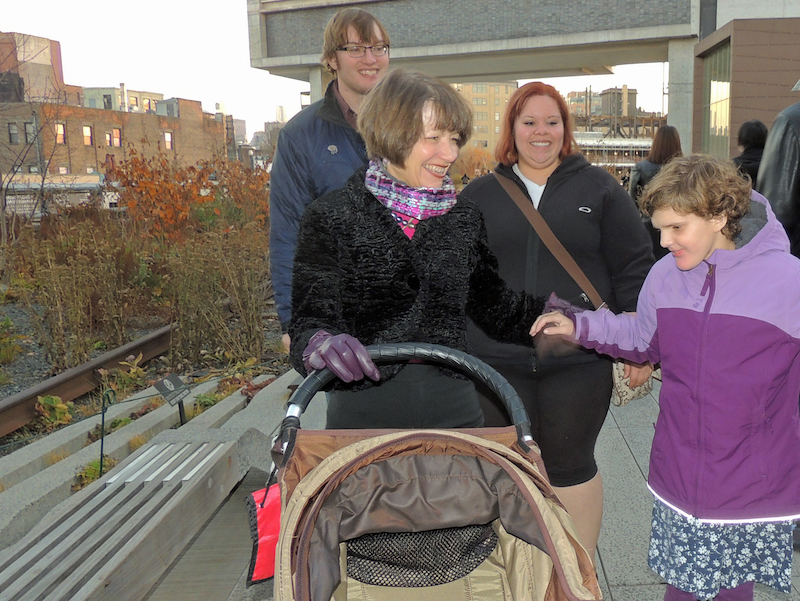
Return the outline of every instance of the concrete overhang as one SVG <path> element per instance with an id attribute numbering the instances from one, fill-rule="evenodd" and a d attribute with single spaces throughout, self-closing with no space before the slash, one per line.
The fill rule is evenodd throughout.
<path id="1" fill-rule="evenodd" d="M 612 73 L 615 65 L 668 61 L 669 41 L 682 38 L 696 38 L 689 25 L 673 25 L 575 34 L 476 42 L 472 44 L 458 44 L 422 47 L 391 48 L 391 66 L 422 70 L 450 82 L 497 81 L 578 75 L 598 75 Z M 272 74 L 309 82 L 311 70 L 319 66 L 319 54 L 306 54 L 268 58 L 251 57 L 251 67 L 268 70 Z"/>

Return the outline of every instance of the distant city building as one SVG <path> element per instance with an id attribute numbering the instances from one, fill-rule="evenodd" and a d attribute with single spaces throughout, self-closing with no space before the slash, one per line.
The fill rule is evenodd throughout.
<path id="1" fill-rule="evenodd" d="M 623 117 L 632 116 L 638 113 L 636 102 L 637 93 L 636 89 L 629 89 L 627 85 L 623 85 L 621 88 L 618 87 L 606 89 L 600 93 L 601 105 L 601 114 L 603 115 Z"/>
<path id="2" fill-rule="evenodd" d="M 242 119 L 233 119 L 233 128 L 234 140 L 237 145 L 247 145 L 248 140 L 247 136 L 246 125 L 246 121 Z"/>
<path id="3" fill-rule="evenodd" d="M 499 137 L 503 115 L 508 101 L 518 87 L 517 81 L 512 82 L 460 83 L 453 84 L 456 90 L 461 93 L 473 108 L 473 130 L 470 144 L 474 147 L 486 149 L 489 153 L 493 153 Z"/>
<path id="4" fill-rule="evenodd" d="M 60 42 L 30 35 L 11 32 L 7 33 L 0 32 L 0 83 L 13 85 L 12 80 L 17 79 L 22 81 L 22 97 L 16 101 L 57 102 L 80 105 L 79 87 L 66 85 L 63 79 Z"/>
<path id="5" fill-rule="evenodd" d="M 80 195 L 86 196 L 86 188 L 100 189 L 106 169 L 127 159 L 133 151 L 148 158 L 161 151 L 183 164 L 190 165 L 226 152 L 226 127 L 223 121 L 203 111 L 199 101 L 176 98 L 164 99 L 161 94 L 128 90 L 124 84 L 116 88 L 84 88 L 64 84 L 59 42 L 22 34 L 0 32 L 0 137 L 0 183 L 12 197 L 32 196 L 34 189 L 80 190 Z M 15 202 L 8 205 L 14 211 Z"/>
<path id="6" fill-rule="evenodd" d="M 583 116 L 590 114 L 594 116 L 598 116 L 602 114 L 602 106 L 600 94 L 587 90 L 583 91 L 577 91 L 569 92 L 566 97 L 567 103 L 572 114 L 578 116 Z"/>
<path id="7" fill-rule="evenodd" d="M 83 87 L 83 107 L 128 112 L 138 112 L 155 114 L 157 103 L 164 101 L 163 94 L 139 91 L 127 90 L 125 84 L 121 83 L 119 87 L 113 88 Z"/>

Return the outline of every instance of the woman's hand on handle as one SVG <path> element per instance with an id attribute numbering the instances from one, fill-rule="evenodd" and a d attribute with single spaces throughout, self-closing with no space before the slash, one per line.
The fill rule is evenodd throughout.
<path id="1" fill-rule="evenodd" d="M 356 338 L 347 334 L 332 335 L 324 330 L 320 330 L 311 339 L 303 354 L 303 362 L 308 371 L 327 368 L 344 382 L 363 380 L 365 376 L 375 381 L 380 380 L 380 373 L 363 344 Z"/>
<path id="2" fill-rule="evenodd" d="M 530 331 L 530 336 L 535 336 L 541 332 L 547 335 L 556 335 L 573 336 L 575 329 L 574 324 L 571 319 L 562 313 L 557 311 L 553 311 L 539 316 L 534 323 Z"/>

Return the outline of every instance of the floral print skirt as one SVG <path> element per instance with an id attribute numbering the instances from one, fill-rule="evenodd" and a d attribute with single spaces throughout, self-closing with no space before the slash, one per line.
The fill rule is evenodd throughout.
<path id="1" fill-rule="evenodd" d="M 748 581 L 758 582 L 783 592 L 791 592 L 792 534 L 793 521 L 777 522 L 755 522 L 743 524 L 710 524 L 680 514 L 656 499 L 653 507 L 651 539 L 649 550 L 649 566 L 670 584 L 681 590 L 694 593 L 698 599 L 713 599 L 721 588 L 734 588 Z"/>

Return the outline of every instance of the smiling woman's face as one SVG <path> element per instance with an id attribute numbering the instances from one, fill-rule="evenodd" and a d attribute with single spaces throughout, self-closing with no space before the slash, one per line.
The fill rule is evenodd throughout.
<path id="1" fill-rule="evenodd" d="M 416 142 L 405 161 L 405 166 L 401 168 L 391 162 L 387 167 L 388 171 L 396 178 L 413 187 L 420 188 L 441 188 L 446 174 L 450 166 L 458 156 L 460 135 L 455 132 L 437 129 L 435 114 L 432 106 L 429 102 L 423 109 L 424 132 L 421 139 Z"/>
<path id="2" fill-rule="evenodd" d="M 514 137 L 518 158 L 518 166 L 524 175 L 537 183 L 543 184 L 561 162 L 559 157 L 564 141 L 564 125 L 557 102 L 548 96 L 536 95 L 528 99 L 514 124 Z"/>

